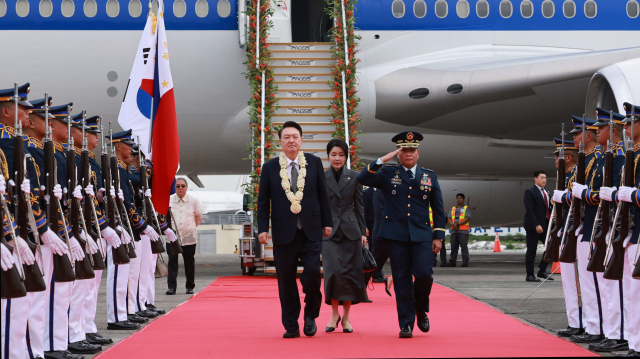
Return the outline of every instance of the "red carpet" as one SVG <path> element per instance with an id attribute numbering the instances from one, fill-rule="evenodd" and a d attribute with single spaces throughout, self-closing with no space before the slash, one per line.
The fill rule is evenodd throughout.
<path id="1" fill-rule="evenodd" d="M 374 303 L 357 305 L 352 308 L 351 321 L 355 333 L 349 334 L 339 332 L 325 333 L 324 328 L 330 317 L 331 307 L 324 304 L 317 322 L 319 330 L 315 337 L 302 337 L 298 339 L 283 339 L 276 278 L 270 277 L 224 277 L 218 279 L 190 300 L 100 355 L 98 359 L 149 358 L 276 358 L 419 357 L 480 357 L 589 356 L 593 354 L 569 342 L 524 324 L 518 320 L 499 312 L 480 302 L 468 298 L 450 289 L 434 284 L 430 317 L 431 331 L 425 334 L 416 329 L 413 339 L 399 339 L 395 299 L 387 296 L 381 283 L 368 293 Z"/>

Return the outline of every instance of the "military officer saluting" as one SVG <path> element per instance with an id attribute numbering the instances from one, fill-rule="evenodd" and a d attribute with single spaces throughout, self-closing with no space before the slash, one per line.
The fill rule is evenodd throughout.
<path id="1" fill-rule="evenodd" d="M 400 338 L 411 338 L 415 320 L 417 315 L 418 328 L 424 332 L 429 332 L 429 321 L 427 315 L 429 308 L 429 298 L 433 282 L 432 273 L 432 252 L 440 252 L 445 235 L 445 216 L 441 190 L 435 173 L 428 169 L 416 166 L 419 155 L 419 143 L 424 137 L 415 131 L 405 131 L 392 138 L 398 149 L 378 159 L 365 168 L 358 177 L 358 181 L 364 185 L 380 189 L 386 200 L 379 231 L 379 238 L 384 241 L 391 263 L 400 329 Z M 383 165 L 397 155 L 400 165 Z M 430 224 L 429 207 L 433 210 L 433 229 Z"/>

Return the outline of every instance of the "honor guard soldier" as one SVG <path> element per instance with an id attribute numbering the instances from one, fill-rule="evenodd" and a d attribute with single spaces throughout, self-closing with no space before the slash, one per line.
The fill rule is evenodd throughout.
<path id="1" fill-rule="evenodd" d="M 432 253 L 440 251 L 445 235 L 445 215 L 441 190 L 435 173 L 429 169 L 418 167 L 417 162 L 419 155 L 419 143 L 424 137 L 415 131 L 405 131 L 392 138 L 398 149 L 378 159 L 365 168 L 358 177 L 359 182 L 367 186 L 378 188 L 384 193 L 385 202 L 378 237 L 384 241 L 391 262 L 400 331 L 399 338 L 411 338 L 416 316 L 419 330 L 429 332 L 429 298 L 433 282 Z M 400 165 L 383 165 L 397 155 Z M 433 210 L 434 228 L 430 225 L 429 214 L 429 207 Z"/>
<path id="2" fill-rule="evenodd" d="M 577 274 L 574 264 L 560 262 L 563 278 L 562 282 L 565 300 L 568 323 L 568 328 L 558 331 L 558 336 L 568 337 L 584 333 L 582 308 L 580 302 L 576 273 Z M 570 189 L 575 177 L 578 150 L 573 141 L 564 141 L 565 171 L 564 177 L 565 183 L 565 188 Z M 558 168 L 558 162 L 561 148 L 563 143 L 562 139 L 554 138 L 554 143 L 556 147 L 555 156 L 555 160 L 556 168 Z M 565 203 L 559 202 L 556 206 L 562 205 L 562 209 L 566 216 L 571 216 L 570 206 Z M 572 227 L 569 224 L 568 228 Z"/>
<path id="3" fill-rule="evenodd" d="M 640 106 L 624 103 L 627 118 L 623 121 L 627 138 L 633 138 L 634 162 L 635 187 L 621 186 L 618 192 L 611 195 L 617 200 L 632 203 L 634 225 L 629 236 L 625 239 L 623 244 L 626 249 L 624 261 L 623 292 L 622 304 L 626 313 L 626 317 L 624 323 L 626 327 L 628 352 L 624 357 L 640 357 L 640 310 L 637 306 L 637 301 L 640 296 L 640 279 L 633 277 L 633 272 L 639 264 L 638 259 L 638 238 L 640 234 L 640 191 L 637 190 L 640 185 L 640 179 L 638 163 L 640 159 Z M 609 347 L 623 347 L 619 340 L 614 340 Z"/>
<path id="4" fill-rule="evenodd" d="M 602 340 L 602 316 L 601 299 L 598 287 L 597 280 L 602 278 L 602 273 L 596 278 L 594 273 L 588 272 L 586 268 L 588 261 L 589 243 L 596 215 L 597 207 L 585 206 L 583 224 L 578 237 L 577 251 L 579 280 L 583 305 L 584 333 L 575 333 L 571 338 L 583 338 L 593 340 L 594 342 Z M 570 132 L 573 136 L 575 146 L 579 147 L 583 141 L 583 121 L 586 126 L 584 137 L 585 165 L 585 182 L 591 186 L 597 173 L 597 163 L 603 156 L 601 148 L 598 144 L 596 137 L 597 127 L 592 126 L 597 122 L 591 119 L 573 116 L 574 129 Z M 577 183 L 573 181 L 571 191 L 554 191 L 553 200 L 557 203 L 563 203 L 570 205 L 572 198 L 572 194 L 576 192 Z"/>

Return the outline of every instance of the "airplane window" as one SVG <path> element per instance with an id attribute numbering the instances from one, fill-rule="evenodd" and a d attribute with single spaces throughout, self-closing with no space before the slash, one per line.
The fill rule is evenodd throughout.
<path id="1" fill-rule="evenodd" d="M 476 10 L 478 17 L 482 18 L 486 18 L 489 14 L 489 5 L 487 1 L 485 0 L 480 0 L 476 5 Z"/>
<path id="2" fill-rule="evenodd" d="M 231 11 L 231 9 L 230 4 L 228 0 L 219 0 L 217 6 L 217 12 L 220 17 L 225 18 L 229 16 Z"/>
<path id="3" fill-rule="evenodd" d="M 174 14 L 176 17 L 181 18 L 185 16 L 186 14 L 187 9 L 186 8 L 186 4 L 184 0 L 176 0 L 173 5 L 173 10 Z"/>
<path id="4" fill-rule="evenodd" d="M 637 0 L 630 0 L 627 4 L 627 13 L 630 18 L 636 18 L 639 16 L 640 10 L 640 6 Z M 0 9 L 0 17 L 2 12 Z"/>
<path id="5" fill-rule="evenodd" d="M 117 0 L 108 0 L 106 4 L 106 11 L 108 16 L 110 17 L 114 17 L 118 16 L 120 8 L 119 3 Z"/>
<path id="6" fill-rule="evenodd" d="M 427 6 L 424 0 L 416 0 L 414 3 L 414 15 L 418 18 L 422 18 L 426 16 L 427 10 Z"/>
<path id="7" fill-rule="evenodd" d="M 68 17 L 72 17 L 75 12 L 75 5 L 73 1 L 71 0 L 64 0 L 61 4 L 61 11 L 63 16 Z"/>
<path id="8" fill-rule="evenodd" d="M 585 3 L 584 7 L 585 15 L 589 18 L 594 18 L 597 14 L 597 5 L 595 1 L 593 0 L 589 0 Z"/>
<path id="9" fill-rule="evenodd" d="M 1 17 L 5 16 L 7 8 L 6 1 L 4 0 L 0 0 L 0 17 Z"/>
<path id="10" fill-rule="evenodd" d="M 575 16 L 576 12 L 576 6 L 574 1 L 572 0 L 568 0 L 564 2 L 563 6 L 563 10 L 565 17 L 569 18 L 573 18 Z"/>
<path id="11" fill-rule="evenodd" d="M 534 9 L 533 6 L 532 2 L 529 0 L 524 0 L 521 4 L 521 15 L 525 18 L 529 18 L 533 16 Z"/>
<path id="12" fill-rule="evenodd" d="M 507 0 L 503 0 L 500 4 L 500 13 L 503 18 L 509 18 L 512 16 L 513 8 L 511 1 Z"/>
<path id="13" fill-rule="evenodd" d="M 435 5 L 435 10 L 436 14 L 439 18 L 443 18 L 447 16 L 448 14 L 448 5 L 446 1 L 444 0 L 438 0 Z"/>
<path id="14" fill-rule="evenodd" d="M 393 16 L 397 18 L 401 18 L 404 16 L 405 12 L 405 5 L 403 1 L 401 0 L 394 0 L 392 4 L 392 12 Z"/>
<path id="15" fill-rule="evenodd" d="M 16 12 L 19 17 L 26 17 L 28 14 L 30 9 L 29 6 L 29 2 L 26 0 L 18 0 L 16 4 Z"/>
<path id="16" fill-rule="evenodd" d="M 140 1 L 141 0 L 131 0 L 129 3 L 128 7 L 129 13 L 130 16 L 136 18 L 140 16 L 142 12 L 142 5 Z"/>
<path id="17" fill-rule="evenodd" d="M 97 13 L 97 4 L 95 0 L 86 0 L 84 3 L 84 15 L 90 18 L 94 17 Z"/>
<path id="18" fill-rule="evenodd" d="M 209 11 L 209 6 L 207 1 L 205 0 L 197 0 L 196 4 L 195 5 L 196 15 L 201 18 L 203 18 L 207 16 Z"/>
<path id="19" fill-rule="evenodd" d="M 450 85 L 447 89 L 447 92 L 450 94 L 457 94 L 461 93 L 463 89 L 463 85 L 461 84 L 452 84 L 454 85 Z"/>
<path id="20" fill-rule="evenodd" d="M 467 18 L 470 12 L 470 8 L 469 3 L 465 0 L 459 0 L 456 6 L 456 10 L 457 14 L 460 18 Z"/>
<path id="21" fill-rule="evenodd" d="M 52 15 L 53 7 L 51 0 L 41 0 L 39 6 L 39 11 L 41 16 L 44 17 L 48 17 Z"/>
<path id="22" fill-rule="evenodd" d="M 555 6 L 552 0 L 545 0 L 542 5 L 542 12 L 544 17 L 547 18 L 551 18 L 554 16 L 555 12 Z"/>
<path id="23" fill-rule="evenodd" d="M 152 3 L 152 12 L 157 15 L 158 13 L 158 0 L 153 0 Z M 164 12 L 164 2 L 163 4 L 162 13 Z"/>
<path id="24" fill-rule="evenodd" d="M 414 90 L 409 93 L 409 97 L 412 99 L 421 99 L 427 97 L 429 94 L 429 89 L 425 88 L 419 88 Z"/>

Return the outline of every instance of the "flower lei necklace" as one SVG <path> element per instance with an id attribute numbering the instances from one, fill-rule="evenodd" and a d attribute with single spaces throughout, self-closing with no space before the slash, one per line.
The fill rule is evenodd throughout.
<path id="1" fill-rule="evenodd" d="M 297 181 L 297 186 L 298 190 L 295 194 L 291 192 L 290 180 L 287 169 L 287 161 L 283 152 L 279 157 L 279 163 L 281 168 L 280 172 L 280 176 L 282 180 L 281 184 L 287 197 L 291 203 L 290 211 L 295 214 L 301 212 L 301 205 L 300 203 L 303 197 L 303 191 L 305 183 L 306 171 L 306 160 L 303 152 L 301 150 L 298 155 L 298 159 L 300 166 L 299 175 Z"/>

